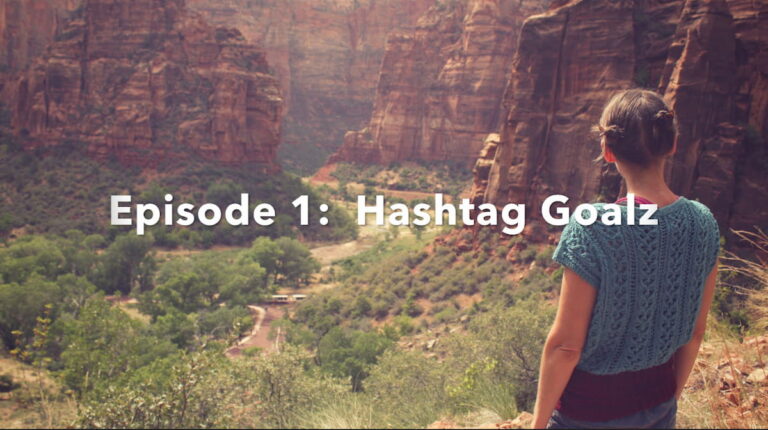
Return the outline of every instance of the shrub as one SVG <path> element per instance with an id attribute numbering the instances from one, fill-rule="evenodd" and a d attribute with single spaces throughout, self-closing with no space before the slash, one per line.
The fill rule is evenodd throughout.
<path id="1" fill-rule="evenodd" d="M 458 373 L 462 379 L 467 378 L 467 371 L 479 380 L 487 377 L 487 383 L 500 385 L 493 396 L 506 396 L 505 386 L 509 387 L 509 392 L 517 409 L 530 410 L 535 400 L 540 354 L 554 315 L 554 307 L 548 305 L 539 299 L 532 298 L 518 303 L 509 308 L 496 306 L 472 320 L 469 326 L 469 334 L 464 336 L 452 336 L 442 343 L 449 357 L 449 366 L 453 369 L 462 369 Z M 468 401 L 475 406 L 489 407 L 490 405 L 478 405 L 468 400 L 476 395 L 483 400 L 482 393 L 495 391 L 485 383 L 475 382 L 459 390 L 464 394 L 456 393 L 457 407 L 468 406 Z M 456 381 L 451 384 L 455 387 L 461 387 L 464 382 Z"/>
<path id="2" fill-rule="evenodd" d="M 11 375 L 7 374 L 2 374 L 0 377 L 0 393 L 7 393 L 12 391 L 20 387 L 20 384 L 16 383 Z"/>
<path id="3" fill-rule="evenodd" d="M 453 307 L 447 307 L 434 315 L 435 321 L 439 323 L 447 322 L 455 319 L 458 313 L 457 309 Z"/>
<path id="4" fill-rule="evenodd" d="M 375 412 L 378 417 L 378 426 L 386 428 L 425 427 L 439 419 L 447 400 L 444 387 L 446 378 L 443 367 L 435 360 L 427 358 L 422 353 L 390 350 L 384 353 L 377 364 L 371 370 L 370 375 L 366 382 L 366 391 L 375 402 Z"/>

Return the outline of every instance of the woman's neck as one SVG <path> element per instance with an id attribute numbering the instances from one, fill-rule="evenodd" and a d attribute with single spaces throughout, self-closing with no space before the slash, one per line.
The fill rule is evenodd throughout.
<path id="1" fill-rule="evenodd" d="M 639 168 L 635 166 L 617 166 L 625 180 L 627 185 L 627 192 L 643 197 L 655 203 L 660 207 L 673 203 L 679 197 L 668 188 L 664 176 L 664 162 L 661 161 L 647 168 Z"/>

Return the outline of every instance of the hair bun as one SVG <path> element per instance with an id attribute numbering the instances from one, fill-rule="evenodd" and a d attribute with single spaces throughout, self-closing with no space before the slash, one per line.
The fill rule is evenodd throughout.
<path id="1" fill-rule="evenodd" d="M 599 134 L 601 136 L 612 139 L 621 139 L 624 134 L 624 129 L 616 125 L 609 125 L 604 127 L 602 126 L 598 126 Z"/>
<path id="2" fill-rule="evenodd" d="M 674 116 L 673 112 L 663 109 L 662 109 L 655 114 L 654 118 L 657 120 L 666 119 L 670 119 L 674 118 Z"/>

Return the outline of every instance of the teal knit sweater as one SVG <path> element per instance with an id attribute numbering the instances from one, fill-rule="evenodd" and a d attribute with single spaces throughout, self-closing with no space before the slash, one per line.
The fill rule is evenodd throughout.
<path id="1" fill-rule="evenodd" d="M 703 204 L 680 197 L 676 202 L 658 209 L 654 217 L 658 222 L 658 226 L 645 226 L 637 225 L 644 210 L 635 207 L 635 225 L 627 225 L 626 207 L 622 205 L 622 224 L 607 226 L 598 221 L 591 225 L 582 226 L 572 218 L 564 229 L 553 259 L 573 270 L 598 290 L 585 345 L 577 367 L 584 371 L 601 375 L 640 370 L 662 364 L 672 357 L 675 351 L 690 340 L 700 306 L 705 279 L 715 264 L 719 249 L 719 230 L 714 217 Z M 604 204 L 594 204 L 600 214 L 605 212 Z"/>

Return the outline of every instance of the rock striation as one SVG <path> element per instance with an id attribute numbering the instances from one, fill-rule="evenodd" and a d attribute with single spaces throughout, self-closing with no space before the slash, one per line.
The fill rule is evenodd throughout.
<path id="1" fill-rule="evenodd" d="M 249 44 L 236 29 L 210 27 L 198 14 L 189 11 L 183 0 L 85 0 L 81 7 L 70 16 L 45 52 L 5 85 L 3 99 L 12 116 L 12 127 L 25 147 L 44 147 L 81 144 L 95 157 L 141 166 L 157 166 L 160 162 L 194 157 L 224 163 L 258 163 L 271 171 L 278 170 L 274 157 L 280 140 L 282 101 L 276 79 L 271 75 L 263 51 Z"/>
<path id="2" fill-rule="evenodd" d="M 573 206 L 586 201 L 612 200 L 623 190 L 620 179 L 612 166 L 591 161 L 599 154 L 599 140 L 588 131 L 598 119 L 603 106 L 614 91 L 639 86 L 659 90 L 674 110 L 680 128 L 676 153 L 670 165 L 669 180 L 675 192 L 701 201 L 713 209 L 722 229 L 764 227 L 768 214 L 768 191 L 764 181 L 768 160 L 765 137 L 768 130 L 768 60 L 768 3 L 737 0 L 689 0 L 621 2 L 577 0 L 558 5 L 544 13 L 529 17 L 523 26 L 505 103 L 509 108 L 490 169 L 486 159 L 479 159 L 473 191 L 476 200 L 501 205 L 511 201 L 538 207 L 545 197 L 555 193 L 568 195 Z"/>
<path id="3" fill-rule="evenodd" d="M 35 58 L 42 53 L 60 31 L 67 14 L 79 6 L 81 0 L 0 0 L 0 74 L 19 70 L 25 67 Z"/>
<path id="4" fill-rule="evenodd" d="M 503 117 L 500 105 L 509 77 L 519 32 L 525 17 L 543 10 L 543 2 L 530 0 L 466 0 L 441 3 L 427 12 L 412 31 L 395 33 L 388 39 L 377 88 L 373 112 L 368 126 L 362 130 L 346 133 L 343 144 L 328 162 L 349 161 L 386 164 L 394 161 L 413 160 L 452 160 L 471 164 L 476 158 L 486 135 L 497 130 Z"/>
<path id="5" fill-rule="evenodd" d="M 248 40 L 264 48 L 269 62 L 280 82 L 282 93 L 286 101 L 285 129 L 282 161 L 306 169 L 315 170 L 340 145 L 345 130 L 360 128 L 370 117 L 387 35 L 391 32 L 411 27 L 436 0 L 188 0 L 190 7 L 200 12 L 214 25 L 233 26 L 241 30 Z"/>

